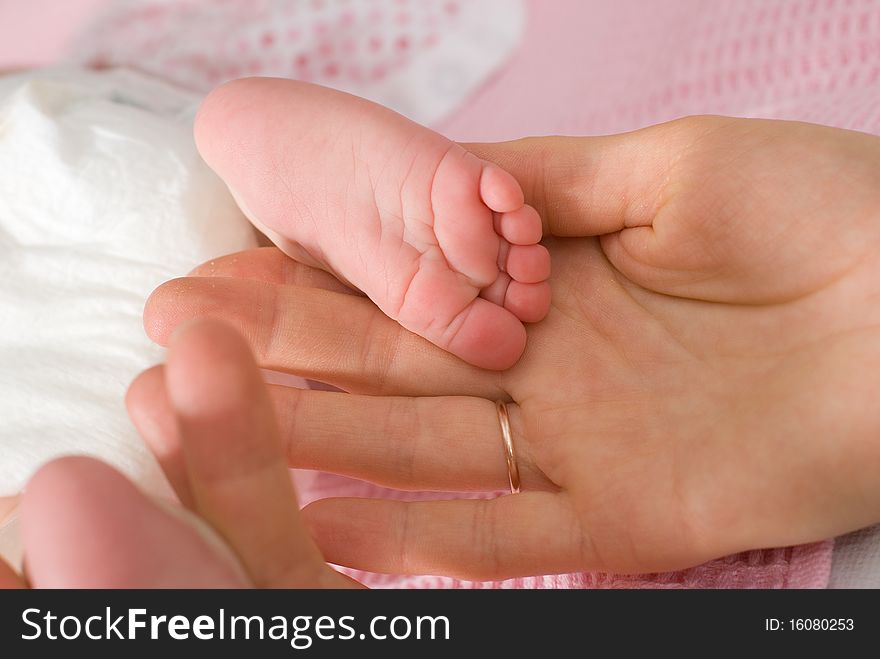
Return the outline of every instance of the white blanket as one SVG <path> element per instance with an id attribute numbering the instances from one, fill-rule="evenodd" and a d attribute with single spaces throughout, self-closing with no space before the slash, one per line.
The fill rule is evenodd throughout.
<path id="1" fill-rule="evenodd" d="M 190 132 L 199 97 L 129 71 L 93 72 L 52 70 L 0 78 L 0 496 L 15 495 L 39 465 L 61 454 L 82 453 L 97 456 L 125 472 L 146 488 L 157 493 L 164 485 L 163 477 L 126 416 L 123 400 L 128 385 L 139 372 L 162 359 L 161 351 L 148 340 L 142 327 L 142 309 L 147 296 L 159 284 L 211 258 L 255 245 L 254 234 L 224 186 L 199 158 Z"/>

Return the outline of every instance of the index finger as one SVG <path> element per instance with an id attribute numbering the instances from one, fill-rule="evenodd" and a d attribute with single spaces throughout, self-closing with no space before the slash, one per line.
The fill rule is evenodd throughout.
<path id="1" fill-rule="evenodd" d="M 166 369 L 167 398 L 177 418 L 187 476 L 196 511 L 227 541 L 257 586 L 282 587 L 341 587 L 348 583 L 343 577 L 328 567 L 303 526 L 270 402 L 259 372 L 242 340 L 229 327 L 205 321 L 186 327 L 172 344 Z"/>

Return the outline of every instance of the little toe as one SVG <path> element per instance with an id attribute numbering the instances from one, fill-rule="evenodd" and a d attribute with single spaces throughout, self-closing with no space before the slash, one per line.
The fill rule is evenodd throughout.
<path id="1" fill-rule="evenodd" d="M 509 242 L 516 245 L 530 245 L 541 241 L 542 235 L 542 224 L 540 216 L 534 208 L 528 205 L 524 205 L 519 209 L 501 214 L 498 224 L 501 235 Z"/>
<path id="2" fill-rule="evenodd" d="M 539 243 L 530 245 L 512 245 L 509 250 L 505 270 L 514 280 L 527 284 L 533 284 L 545 281 L 550 276 L 551 264 L 551 258 L 548 249 Z"/>
<path id="3" fill-rule="evenodd" d="M 534 323 L 543 320 L 549 311 L 551 299 L 551 290 L 549 285 L 546 281 L 539 283 L 524 283 L 516 281 L 511 281 L 508 287 L 503 306 L 523 322 Z"/>
<path id="4" fill-rule="evenodd" d="M 492 164 L 484 164 L 480 182 L 480 194 L 484 203 L 494 211 L 501 213 L 512 212 L 522 207 L 524 203 L 524 196 L 520 185 L 510 173 Z"/>

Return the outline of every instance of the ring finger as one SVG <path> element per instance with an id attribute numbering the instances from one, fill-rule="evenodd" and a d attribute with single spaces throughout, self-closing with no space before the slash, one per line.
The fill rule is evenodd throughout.
<path id="1" fill-rule="evenodd" d="M 378 397 L 277 387 L 270 387 L 282 438 L 287 448 L 290 466 L 331 472 L 402 490 L 439 491 L 497 491 L 509 488 L 507 464 L 498 415 L 493 402 L 482 398 L 459 396 L 417 398 L 407 397 Z M 509 405 L 511 431 L 522 488 L 529 491 L 558 489 L 536 465 L 529 445 L 523 434 L 522 411 L 515 405 Z"/>

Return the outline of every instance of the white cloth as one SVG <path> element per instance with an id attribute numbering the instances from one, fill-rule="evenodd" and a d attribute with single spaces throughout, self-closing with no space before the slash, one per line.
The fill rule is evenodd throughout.
<path id="1" fill-rule="evenodd" d="M 142 326 L 142 308 L 149 293 L 165 280 L 184 274 L 205 260 L 255 245 L 254 233 L 222 183 L 199 158 L 192 137 L 192 120 L 199 98 L 165 84 L 128 71 L 93 72 L 52 70 L 0 78 L 0 429 L 0 497 L 18 493 L 37 466 L 61 454 L 79 453 L 97 456 L 120 469 L 150 491 L 160 491 L 165 481 L 131 425 L 123 405 L 126 388 L 139 372 L 162 359 L 161 351 L 148 340 Z"/>
<path id="2" fill-rule="evenodd" d="M 142 70 L 203 93 L 229 79 L 250 75 L 290 77 L 347 91 L 390 107 L 419 123 L 432 125 L 454 110 L 506 60 L 520 42 L 525 28 L 526 9 L 523 0 L 482 0 L 473 3 L 456 0 L 377 0 L 353 2 L 349 0 L 114 0 L 109 9 L 79 41 L 73 50 L 78 62 L 100 66 L 127 66 Z"/>
<path id="3" fill-rule="evenodd" d="M 876 525 L 836 538 L 829 584 L 828 588 L 841 589 L 850 588 L 873 589 L 880 589 L 880 525 Z"/>

